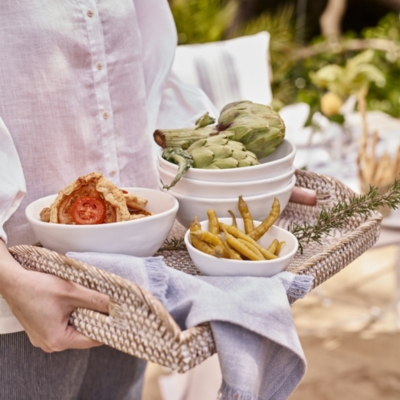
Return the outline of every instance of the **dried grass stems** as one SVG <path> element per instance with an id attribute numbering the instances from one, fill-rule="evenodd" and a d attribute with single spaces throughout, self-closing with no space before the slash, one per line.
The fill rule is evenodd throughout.
<path id="1" fill-rule="evenodd" d="M 380 156 L 376 155 L 376 150 L 379 139 L 379 135 L 377 131 L 373 132 L 372 136 L 369 136 L 366 115 L 366 97 L 368 89 L 364 88 L 358 92 L 357 99 L 361 117 L 362 129 L 360 141 L 359 153 L 357 159 L 358 176 L 362 187 L 375 186 L 379 188 L 386 188 L 392 184 L 400 175 L 400 145 L 398 148 L 395 156 L 393 157 L 386 151 Z"/>

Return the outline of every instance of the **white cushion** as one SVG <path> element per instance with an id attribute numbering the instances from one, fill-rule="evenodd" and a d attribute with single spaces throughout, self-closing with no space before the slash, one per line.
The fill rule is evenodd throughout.
<path id="1" fill-rule="evenodd" d="M 272 99 L 270 83 L 269 48 L 269 35 L 266 31 L 255 35 L 245 36 L 224 41 L 201 44 L 181 45 L 177 47 L 175 58 L 172 71 L 181 81 L 187 84 L 199 87 L 204 91 L 219 110 L 229 102 L 241 100 L 249 100 L 254 102 L 269 105 Z"/>

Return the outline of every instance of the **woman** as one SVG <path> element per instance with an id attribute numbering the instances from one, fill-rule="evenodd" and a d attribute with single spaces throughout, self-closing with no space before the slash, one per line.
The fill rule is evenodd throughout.
<path id="1" fill-rule="evenodd" d="M 156 187 L 152 133 L 157 125 L 162 127 L 163 117 L 176 113 L 177 126 L 191 122 L 212 107 L 202 92 L 190 92 L 191 99 L 182 100 L 189 92 L 169 77 L 177 39 L 173 19 L 166 0 L 121 0 L 117 2 L 88 0 L 49 2 L 38 0 L 3 0 L 0 5 L 0 290 L 0 302 L 0 399 L 140 399 L 145 362 L 94 342 L 68 326 L 69 314 L 77 307 L 84 307 L 107 313 L 109 297 L 53 276 L 26 270 L 10 256 L 6 247 L 18 244 L 33 244 L 36 240 L 24 214 L 25 206 L 36 199 L 56 192 L 81 175 L 98 170 L 117 185 L 126 186 Z"/>

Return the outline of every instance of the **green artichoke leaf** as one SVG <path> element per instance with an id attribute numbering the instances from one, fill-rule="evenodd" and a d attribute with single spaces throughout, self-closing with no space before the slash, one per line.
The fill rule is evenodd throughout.
<path id="1" fill-rule="evenodd" d="M 190 153 L 193 159 L 193 167 L 196 168 L 203 168 L 210 164 L 211 164 L 214 159 L 214 154 L 209 148 L 202 146 L 204 147 L 196 147 L 191 150 L 190 149 Z M 188 151 L 189 152 L 189 148 Z"/>
<path id="2" fill-rule="evenodd" d="M 244 159 L 249 155 L 245 152 L 247 151 L 243 151 L 235 149 L 234 149 L 232 153 L 232 157 L 239 161 Z"/>
<path id="3" fill-rule="evenodd" d="M 236 168 L 240 166 L 256 165 L 259 164 L 258 160 L 255 154 L 247 150 L 244 144 L 230 139 L 235 135 L 231 132 L 226 133 L 224 132 L 219 135 L 213 136 L 206 139 L 200 139 L 192 144 L 185 152 L 189 153 L 193 158 L 192 168 L 209 169 L 217 169 Z M 239 163 L 239 158 L 243 162 Z"/>
<path id="4" fill-rule="evenodd" d="M 219 132 L 233 132 L 234 136 L 230 139 L 245 144 L 245 149 L 255 154 L 258 159 L 263 158 L 274 151 L 279 144 L 284 140 L 285 132 L 285 127 L 284 122 L 278 113 L 267 105 L 254 103 L 248 100 L 227 104 L 221 111 L 218 121 L 217 127 Z"/>
<path id="5" fill-rule="evenodd" d="M 172 181 L 168 186 L 162 182 L 164 189 L 168 190 L 173 187 L 188 170 L 189 168 L 193 167 L 194 162 L 193 161 L 193 156 L 186 151 L 179 147 L 169 147 L 164 150 L 161 157 L 168 161 L 178 165 L 178 172 Z"/>
<path id="6" fill-rule="evenodd" d="M 213 166 L 222 169 L 237 168 L 239 164 L 238 160 L 232 157 L 228 157 L 230 158 L 216 159 L 212 164 Z"/>
<path id="7" fill-rule="evenodd" d="M 214 155 L 214 159 L 220 159 L 227 158 L 232 156 L 234 150 L 229 146 L 225 145 L 211 145 L 208 149 L 212 151 Z"/>
<path id="8" fill-rule="evenodd" d="M 201 128 L 215 123 L 216 119 L 210 116 L 208 111 L 195 121 L 195 129 Z"/>
<path id="9" fill-rule="evenodd" d="M 255 160 L 248 157 L 246 157 L 246 158 L 238 160 L 238 167 L 246 167 L 254 165 L 258 165 L 260 163 L 256 162 L 255 161 Z"/>
<path id="10" fill-rule="evenodd" d="M 220 145 L 226 145 L 231 137 L 233 137 L 233 132 L 229 132 L 226 134 L 221 134 L 207 138 L 206 140 L 206 144 L 207 146 Z"/>

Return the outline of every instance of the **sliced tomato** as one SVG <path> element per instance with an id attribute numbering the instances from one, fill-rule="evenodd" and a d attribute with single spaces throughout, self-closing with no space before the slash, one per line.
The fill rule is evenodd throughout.
<path id="1" fill-rule="evenodd" d="M 76 200 L 72 208 L 72 216 L 75 223 L 80 225 L 91 224 L 100 224 L 104 221 L 106 214 L 106 206 L 104 202 L 100 199 L 93 197 L 84 196 L 86 197 L 81 197 Z"/>

